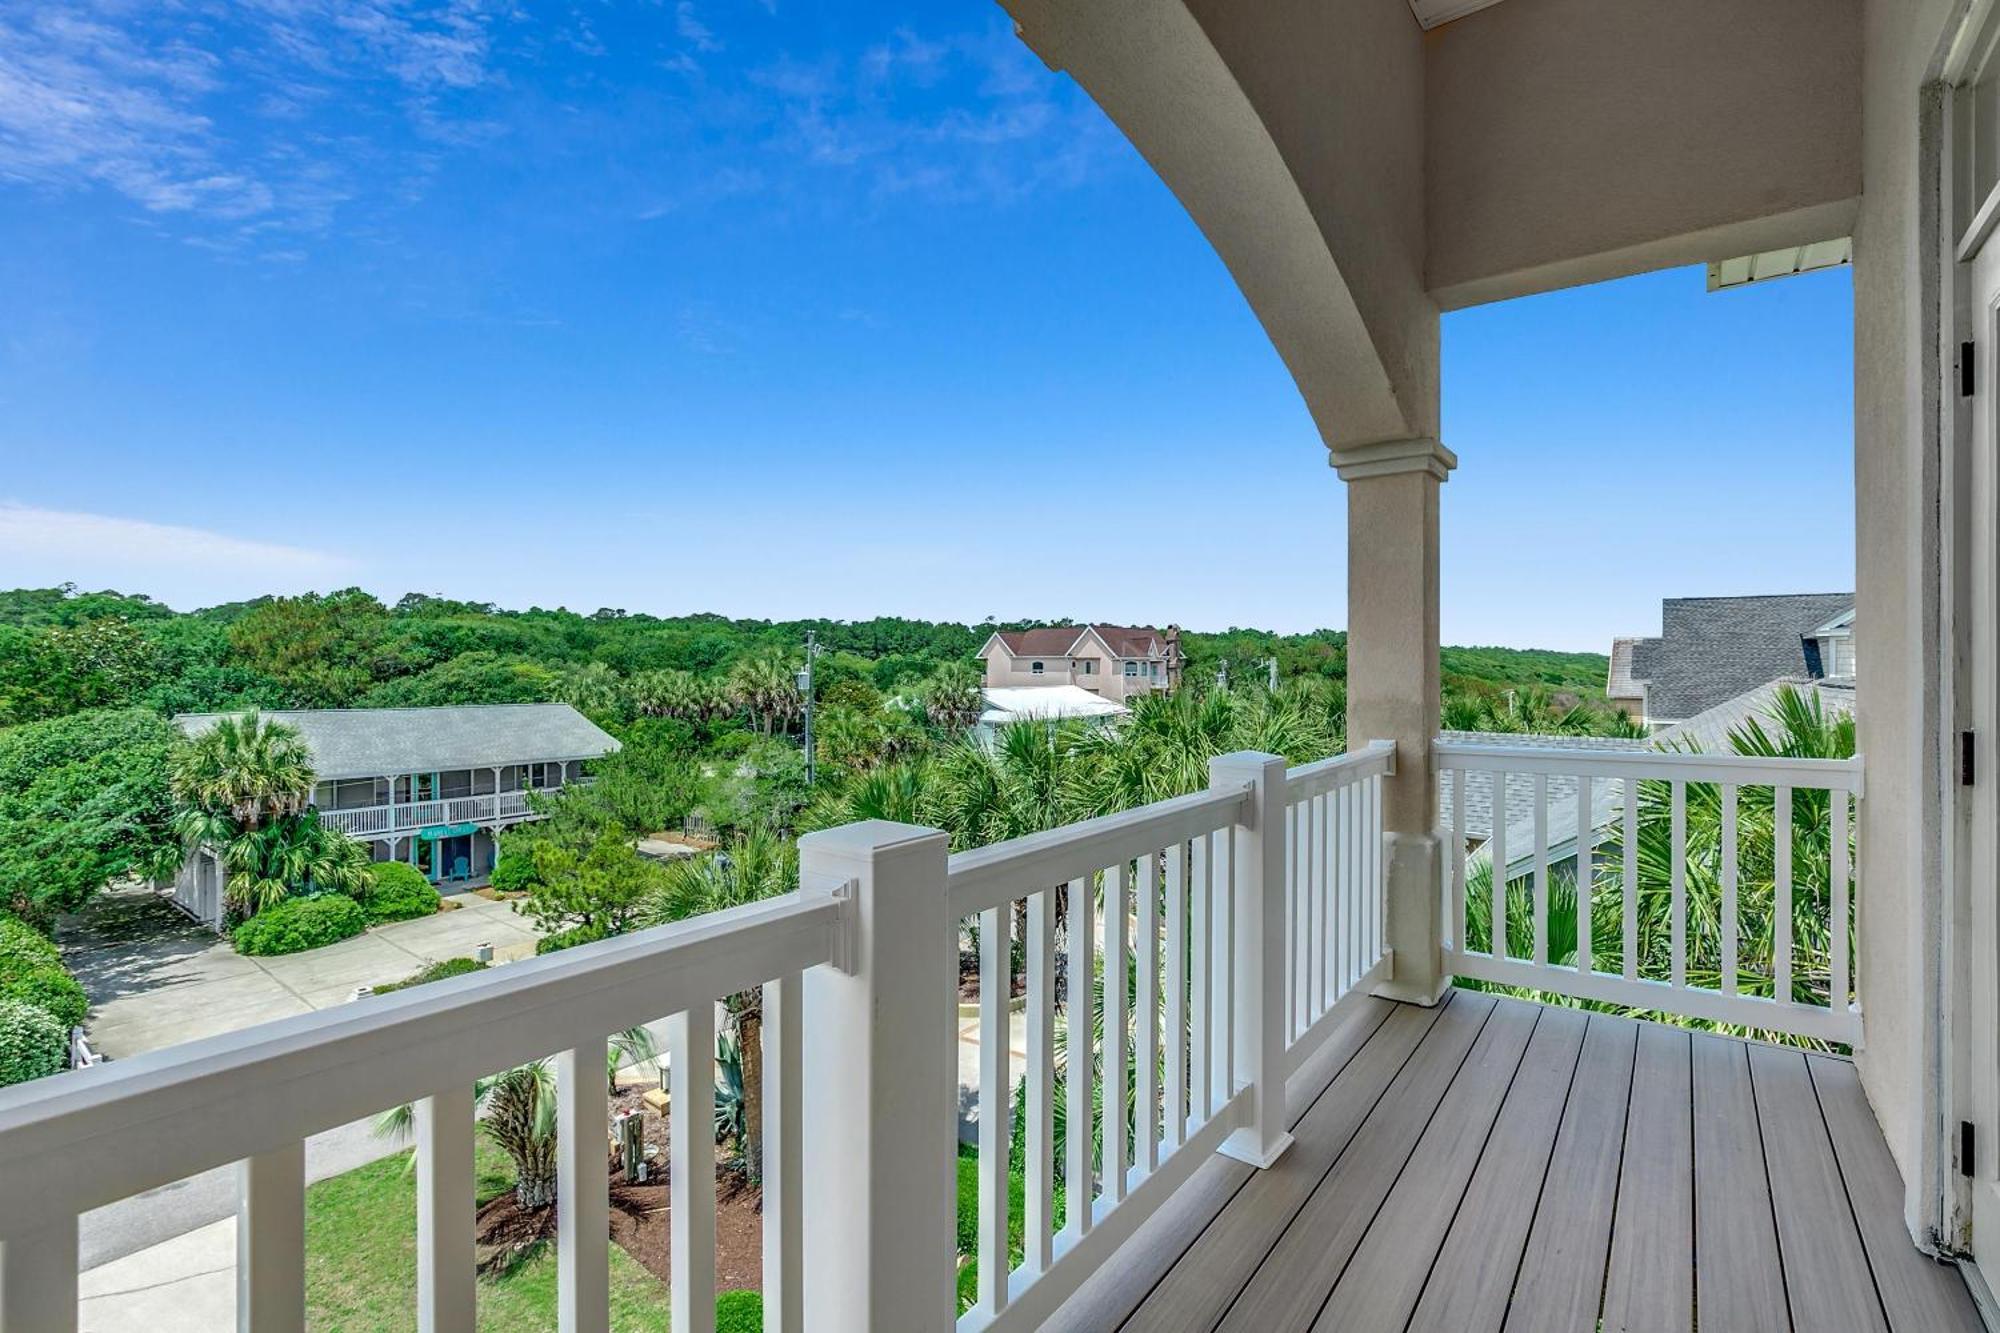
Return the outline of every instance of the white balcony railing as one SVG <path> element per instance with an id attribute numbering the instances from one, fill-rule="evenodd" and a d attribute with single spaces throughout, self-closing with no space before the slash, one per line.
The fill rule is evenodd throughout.
<path id="1" fill-rule="evenodd" d="M 1863 760 L 1792 759 L 1644 751 L 1572 751 L 1439 741 L 1434 751 L 1455 812 L 1446 847 L 1466 848 L 1466 775 L 1491 775 L 1492 840 L 1473 857 L 1446 855 L 1448 968 L 1459 976 L 1688 1017 L 1849 1044 L 1860 1042 L 1860 1019 L 1852 1003 L 1851 803 L 1863 795 Z M 1508 829 L 1508 796 L 1526 788 L 1531 802 L 1528 826 Z M 1551 923 L 1556 917 L 1575 941 L 1567 961 L 1551 955 Z M 1475 903 L 1488 916 L 1484 933 L 1468 938 L 1468 908 Z M 1493 899 L 1491 867 L 1503 867 L 1512 891 Z M 1558 866 L 1568 862 L 1564 898 L 1560 915 L 1553 909 Z M 1474 894 L 1469 881 L 1483 870 L 1489 887 Z M 1551 821 L 1562 824 L 1564 836 L 1551 846 Z M 1691 839 L 1690 804 L 1702 815 Z M 1608 952 L 1597 947 L 1607 934 L 1617 942 Z M 1664 951 L 1656 923 L 1665 914 Z"/>
<path id="2" fill-rule="evenodd" d="M 321 811 L 322 823 L 350 836 L 361 837 L 401 834 L 432 825 L 492 821 L 527 817 L 530 813 L 527 791 L 509 791 L 500 793 L 448 798 L 345 810 Z"/>
<path id="3" fill-rule="evenodd" d="M 1399 756 L 1382 743 L 1290 772 L 1279 758 L 1246 753 L 1213 760 L 1209 790 L 952 856 L 944 833 L 871 821 L 801 840 L 802 891 L 783 898 L 0 1090 L 0 1327 L 63 1330 L 76 1325 L 78 1213 L 235 1161 L 240 1175 L 238 1290 L 245 1327 L 301 1328 L 304 1315 L 304 1140 L 392 1105 L 415 1102 L 419 1326 L 470 1328 L 474 1308 L 472 1086 L 477 1076 L 554 1054 L 559 1136 L 558 1326 L 581 1333 L 606 1329 L 609 1296 L 603 1036 L 668 1014 L 671 1105 L 696 1112 L 670 1118 L 671 1320 L 678 1333 L 713 1333 L 715 1160 L 706 1105 L 718 998 L 761 986 L 764 1024 L 763 1286 L 769 1330 L 931 1329 L 1004 1330 L 1037 1328 L 1216 1152 L 1267 1165 L 1285 1148 L 1284 1081 L 1376 983 L 1391 976 L 1382 796 Z M 1542 814 L 1530 839 L 1531 944 L 1511 948 L 1507 910 L 1483 952 L 1468 941 L 1466 860 L 1445 858 L 1450 964 L 1463 976 L 1842 1041 L 1859 1035 L 1849 988 L 1847 832 L 1861 764 L 1440 745 L 1435 749 L 1460 811 L 1468 771 L 1528 785 Z M 1755 813 L 1744 788 L 1773 790 L 1772 975 L 1784 995 L 1793 969 L 1791 795 L 1817 791 L 1828 812 L 1826 885 L 1828 999 L 1818 1005 L 1693 984 L 1686 866 L 1707 866 L 1708 849 L 1688 846 L 1687 809 L 1710 789 L 1727 810 Z M 1651 977 L 1627 912 L 1620 971 L 1601 972 L 1589 937 L 1573 959 L 1551 947 L 1550 781 L 1582 779 L 1574 797 L 1589 875 L 1578 891 L 1588 921 L 1593 881 L 1618 871 L 1653 892 L 1632 851 L 1669 824 L 1673 954 L 1667 977 Z M 976 922 L 980 954 L 976 1301 L 955 1314 L 956 963 L 966 922 Z M 1733 958 L 1744 948 L 1735 879 L 1756 838 L 1723 833 L 1714 857 L 1722 883 L 1718 948 Z M 1011 1123 L 1018 1088 L 1024 1115 L 1022 1256 L 1010 1252 Z M 1010 1034 L 1017 935 L 1026 1026 L 1018 1070 Z M 1624 858 L 1607 857 L 1601 801 L 1615 792 Z"/>

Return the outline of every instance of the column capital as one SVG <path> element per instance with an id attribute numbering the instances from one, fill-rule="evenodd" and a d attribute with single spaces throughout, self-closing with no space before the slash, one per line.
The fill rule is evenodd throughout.
<path id="1" fill-rule="evenodd" d="M 1436 439 L 1428 437 L 1405 438 L 1329 450 L 1329 462 L 1343 481 L 1352 482 L 1368 478 L 1414 472 L 1426 472 L 1441 483 L 1457 465 L 1456 455 Z"/>

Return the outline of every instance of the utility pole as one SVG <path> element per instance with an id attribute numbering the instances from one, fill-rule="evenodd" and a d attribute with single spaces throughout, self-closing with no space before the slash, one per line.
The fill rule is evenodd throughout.
<path id="1" fill-rule="evenodd" d="M 1228 688 L 1228 659 L 1222 659 L 1216 676 L 1218 689 L 1226 692 Z"/>
<path id="2" fill-rule="evenodd" d="M 1275 695 L 1279 688 L 1279 663 L 1277 658 L 1274 656 L 1267 660 L 1268 674 L 1268 690 Z"/>
<path id="3" fill-rule="evenodd" d="M 815 761 L 813 727 L 814 697 L 813 686 L 813 664 L 817 651 L 815 632 L 809 629 L 806 638 L 805 667 L 796 674 L 795 681 L 803 699 L 803 741 L 807 784 L 812 787 L 815 779 Z"/>

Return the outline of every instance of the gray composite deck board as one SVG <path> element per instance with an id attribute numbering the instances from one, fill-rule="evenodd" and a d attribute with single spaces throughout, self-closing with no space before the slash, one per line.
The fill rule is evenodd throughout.
<path id="1" fill-rule="evenodd" d="M 1771 1194 L 1745 1043 L 1697 1034 L 1692 1039 L 1694 1113 L 1696 1309 L 1701 1325 L 1749 1333 L 1789 1333 L 1791 1326 Z"/>
<path id="2" fill-rule="evenodd" d="M 1604 1291 L 1603 1326 L 1605 1333 L 1674 1333 L 1692 1326 L 1694 1282 L 1694 1210 L 1690 1039 L 1686 1031 L 1646 1024 L 1639 1030 L 1624 1142 L 1624 1149 Z"/>
<path id="3" fill-rule="evenodd" d="M 1951 1268 L 1932 1260 L 1913 1247 L 1903 1220 L 1903 1183 L 1861 1089 L 1858 1073 L 1849 1061 L 1813 1055 L 1806 1062 L 1876 1287 L 1891 1326 L 1898 1333 L 1932 1329 L 1984 1333 L 1969 1291 Z"/>
<path id="4" fill-rule="evenodd" d="M 1763 1045 L 1747 1047 L 1780 1246 L 1785 1256 L 1784 1283 L 1795 1328 L 1840 1328 L 1859 1333 L 1887 1333 L 1887 1324 L 1858 1232 L 1852 1224 L 1852 1210 L 1802 1052 Z"/>
<path id="5" fill-rule="evenodd" d="M 1468 993 L 1455 996 L 1433 1026 L 1429 1036 L 1369 1114 L 1362 1127 L 1296 1214 L 1218 1326 L 1267 1333 L 1272 1329 L 1302 1329 L 1309 1326 L 1411 1154 L 1423 1130 L 1496 1009 L 1493 997 Z"/>
<path id="6" fill-rule="evenodd" d="M 1515 1276 L 1500 1308 L 1504 1329 L 1528 1333 L 1592 1333 L 1597 1328 L 1616 1202 L 1639 1024 L 1599 1013 L 1590 1018 L 1553 1149 Z M 1485 1319 L 1425 1324 L 1422 1306 L 1412 1327 L 1485 1329 L 1496 1326 Z M 1470 1245 L 1482 1240 L 1462 1224 L 1453 1231 L 1468 1230 Z M 1437 1284 L 1425 1292 L 1427 1305 Z"/>
<path id="7" fill-rule="evenodd" d="M 1978 1330 L 1977 1314 L 1957 1272 L 1916 1252 L 1901 1219 L 1902 1183 L 1848 1061 L 1612 1017 L 1459 991 L 1437 1008 L 1371 1012 L 1318 1077 L 1330 1081 L 1316 1099 L 1292 1091 L 1297 1143 L 1275 1167 L 1235 1182 L 1191 1241 L 1183 1225 L 1168 1257 L 1138 1257 L 1121 1306 L 1099 1299 L 1077 1328 L 1303 1330 L 1588 1330 L 1799 1329 Z"/>
<path id="8" fill-rule="evenodd" d="M 1440 1011 L 1400 1005 L 1352 1059 L 1345 1062 L 1327 1090 L 1293 1126 L 1294 1144 L 1274 1166 L 1247 1179 L 1169 1272 L 1143 1298 L 1131 1324 L 1163 1332 L 1212 1329 L 1282 1232 L 1287 1221 L 1311 1195 L 1381 1095 L 1423 1041 Z"/>

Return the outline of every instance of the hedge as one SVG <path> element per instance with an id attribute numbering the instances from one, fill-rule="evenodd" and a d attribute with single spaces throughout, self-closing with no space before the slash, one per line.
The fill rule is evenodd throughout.
<path id="1" fill-rule="evenodd" d="M 53 1015 L 35 1006 L 18 1000 L 0 999 L 0 1087 L 60 1073 L 67 1061 L 68 1032 Z"/>
<path id="2" fill-rule="evenodd" d="M 52 941 L 24 923 L 11 918 L 0 919 L 0 999 L 24 1002 L 49 1013 L 65 1030 L 83 1023 L 90 1003 L 83 988 L 64 966 L 59 949 Z"/>
<path id="3" fill-rule="evenodd" d="M 409 977 L 397 982 L 388 983 L 374 987 L 374 994 L 386 994 L 435 981 L 483 970 L 489 965 L 468 957 L 454 957 L 431 964 Z"/>
<path id="4" fill-rule="evenodd" d="M 369 883 L 363 906 L 371 923 L 415 919 L 434 914 L 439 910 L 440 896 L 437 890 L 416 867 L 400 861 L 385 861 L 372 866 L 369 875 Z"/>
<path id="5" fill-rule="evenodd" d="M 287 954 L 325 946 L 362 933 L 368 925 L 367 913 L 352 899 L 338 893 L 288 899 L 239 924 L 232 933 L 234 948 L 241 954 L 259 956 Z"/>

